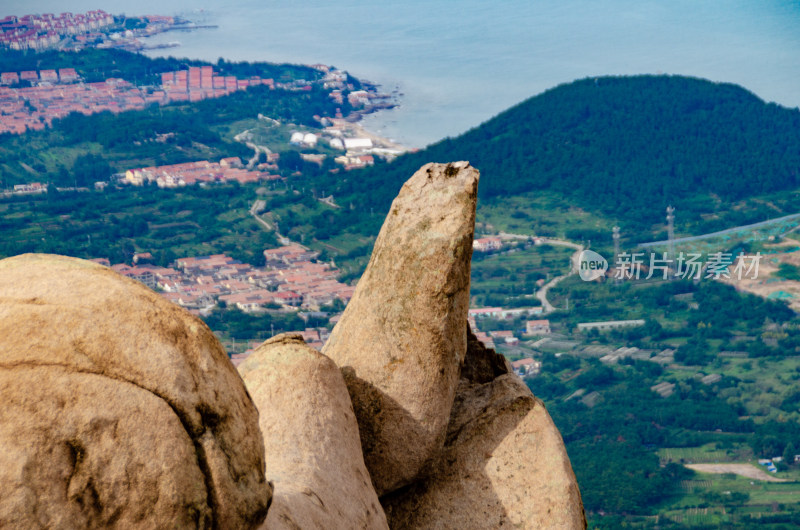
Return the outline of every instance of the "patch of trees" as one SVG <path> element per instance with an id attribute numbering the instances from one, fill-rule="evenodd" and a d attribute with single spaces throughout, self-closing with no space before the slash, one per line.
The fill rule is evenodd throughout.
<path id="1" fill-rule="evenodd" d="M 600 441 L 582 440 L 576 443 L 570 444 L 568 448 L 573 468 L 580 486 L 585 509 L 596 512 L 601 511 L 620 514 L 624 513 L 637 514 L 650 513 L 654 505 L 679 492 L 680 481 L 691 477 L 694 472 L 677 464 L 669 464 L 662 469 L 659 465 L 659 458 L 653 453 L 644 449 L 641 445 L 621 439 L 613 439 L 608 436 L 600 434 Z"/>
<path id="2" fill-rule="evenodd" d="M 727 442 L 752 440 L 755 427 L 752 421 L 739 419 L 744 412 L 739 405 L 728 403 L 697 381 L 682 382 L 671 397 L 663 398 L 649 390 L 661 373 L 661 367 L 645 361 L 630 361 L 613 368 L 591 360 L 578 377 L 565 383 L 558 374 L 564 370 L 575 370 L 576 357 L 543 355 L 543 375 L 525 380 L 536 396 L 543 398 L 566 444 L 587 510 L 618 514 L 653 514 L 668 495 L 679 494 L 679 482 L 691 476 L 692 472 L 674 463 L 661 468 L 654 452 L 657 447 L 697 446 L 724 438 Z M 599 388 L 602 397 L 591 409 L 575 399 L 564 402 L 564 398 L 579 387 L 591 391 Z M 764 432 L 775 436 L 776 429 L 767 427 Z M 717 428 L 727 434 L 716 434 Z"/>
<path id="3" fill-rule="evenodd" d="M 246 313 L 235 307 L 230 307 L 226 309 L 216 309 L 203 318 L 207 325 L 217 332 L 238 340 L 259 339 L 267 339 L 274 329 L 275 334 L 283 332 L 304 329 L 305 322 L 295 313 L 279 313 L 275 312 L 255 313 Z"/>
<path id="4" fill-rule="evenodd" d="M 57 192 L 53 186 L 47 194 L 1 200 L 0 204 L 9 206 L 0 215 L 4 236 L 0 244 L 0 256 L 5 257 L 26 252 L 49 252 L 84 258 L 108 257 L 114 263 L 127 261 L 134 251 L 150 251 L 159 265 L 167 265 L 177 257 L 225 252 L 237 259 L 258 267 L 264 263 L 263 249 L 277 245 L 274 233 L 266 231 L 246 214 L 253 192 L 253 186 L 215 185 L 207 188 L 188 187 L 177 190 L 164 190 L 152 187 L 116 189 L 112 186 L 101 192 Z M 231 217 L 231 211 L 239 213 Z"/>

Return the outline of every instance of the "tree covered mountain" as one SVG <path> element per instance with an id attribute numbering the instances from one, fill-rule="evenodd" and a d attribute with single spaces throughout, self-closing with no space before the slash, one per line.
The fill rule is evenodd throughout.
<path id="1" fill-rule="evenodd" d="M 645 75 L 630 77 L 605 77 L 585 79 L 559 86 L 527 100 L 458 137 L 447 138 L 416 153 L 404 156 L 389 165 L 376 167 L 344 181 L 327 183 L 327 189 L 337 185 L 339 194 L 352 197 L 357 204 L 385 209 L 405 178 L 424 163 L 467 159 L 482 172 L 480 191 L 483 200 L 541 190 L 558 192 L 586 209 L 645 222 L 660 221 L 666 204 L 712 195 L 726 203 L 761 194 L 800 187 L 800 111 L 765 102 L 739 86 L 686 77 Z"/>

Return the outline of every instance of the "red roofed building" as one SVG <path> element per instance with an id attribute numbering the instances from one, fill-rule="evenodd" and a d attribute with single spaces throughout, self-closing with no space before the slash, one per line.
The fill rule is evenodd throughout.
<path id="1" fill-rule="evenodd" d="M 19 83 L 19 75 L 15 72 L 3 72 L 0 76 L 0 83 L 6 85 L 10 85 Z"/>
<path id="2" fill-rule="evenodd" d="M 220 166 L 226 168 L 238 168 L 242 167 L 242 163 L 240 157 L 228 157 L 220 160 Z"/>
<path id="3" fill-rule="evenodd" d="M 40 81 L 49 82 L 58 82 L 58 73 L 54 70 L 44 70 L 40 71 Z"/>
<path id="4" fill-rule="evenodd" d="M 516 361 L 510 362 L 515 373 L 520 376 L 531 375 L 539 373 L 542 363 L 531 358 L 526 358 Z"/>
<path id="5" fill-rule="evenodd" d="M 526 322 L 526 334 L 531 335 L 543 335 L 550 334 L 551 330 L 549 320 L 545 319 L 543 320 L 534 320 Z"/>
<path id="6" fill-rule="evenodd" d="M 480 252 L 486 252 L 490 251 L 499 250 L 502 246 L 502 240 L 498 237 L 487 237 L 473 240 L 473 250 Z"/>
<path id="7" fill-rule="evenodd" d="M 59 78 L 62 83 L 76 81 L 79 77 L 75 69 L 73 68 L 63 68 L 58 71 Z"/>

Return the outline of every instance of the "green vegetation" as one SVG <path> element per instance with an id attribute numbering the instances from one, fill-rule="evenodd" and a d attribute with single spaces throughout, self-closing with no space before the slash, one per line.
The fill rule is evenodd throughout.
<path id="1" fill-rule="evenodd" d="M 492 234 L 501 232 L 567 239 L 578 242 L 591 242 L 594 247 L 603 243 L 611 243 L 611 232 L 612 222 L 599 213 L 577 207 L 574 203 L 561 195 L 550 191 L 526 193 L 479 202 L 477 225 L 477 231 Z"/>
<path id="2" fill-rule="evenodd" d="M 0 224 L 4 236 L 0 245 L 0 254 L 4 257 L 27 252 L 47 252 L 86 258 L 107 257 L 114 263 L 129 263 L 135 251 L 152 252 L 158 264 L 166 265 L 178 257 L 226 252 L 234 258 L 253 264 L 263 263 L 263 249 L 276 244 L 274 233 L 265 230 L 247 213 L 256 195 L 253 187 L 228 185 L 208 187 L 189 187 L 178 190 L 166 190 L 150 187 L 117 189 L 110 187 L 103 192 L 51 192 L 37 196 L 8 198 L 0 201 Z"/>
<path id="3" fill-rule="evenodd" d="M 405 155 L 386 167 L 377 167 L 361 172 L 358 179 L 339 180 L 330 177 L 321 185 L 363 209 L 385 212 L 404 179 L 423 164 L 432 161 L 468 160 L 481 171 L 481 210 L 491 208 L 521 194 L 546 194 L 607 220 L 584 229 L 607 231 L 613 221 L 619 222 L 629 243 L 666 238 L 659 226 L 654 233 L 653 223 L 662 224 L 664 208 L 671 203 L 678 207 L 678 233 L 703 233 L 800 211 L 797 197 L 775 193 L 800 187 L 800 140 L 795 133 L 800 124 L 800 111 L 765 103 L 741 87 L 676 76 L 639 76 L 587 79 L 559 86 L 518 105 L 455 139 L 449 138 L 416 153 Z M 552 214 L 544 213 L 529 225 L 550 221 Z M 596 240 L 591 232 L 583 238 Z"/>
<path id="4" fill-rule="evenodd" d="M 796 483 L 775 484 L 722 475 L 695 476 L 680 466 L 686 463 L 754 463 L 757 458 L 793 455 L 800 437 L 800 393 L 795 389 L 800 376 L 800 359 L 795 348 L 800 318 L 781 303 L 738 293 L 732 287 L 708 280 L 697 283 L 673 282 L 586 283 L 571 277 L 553 288 L 551 302 L 558 306 L 569 296 L 570 311 L 549 315 L 557 334 L 560 354 L 538 353 L 543 362 L 542 374 L 527 380 L 534 393 L 544 400 L 564 438 L 594 528 L 618 528 L 623 522 L 633 528 L 655 528 L 652 516 L 659 514 L 659 528 L 696 527 L 726 523 L 745 529 L 751 518 L 779 513 L 791 520 L 800 510 L 800 498 L 787 493 L 800 491 Z M 600 362 L 595 351 L 603 346 L 609 352 L 621 347 L 638 347 L 647 357 L 666 349 L 674 349 L 675 365 L 663 366 L 649 360 L 622 359 L 614 365 Z M 577 322 L 646 318 L 646 325 L 600 333 L 576 331 Z M 792 465 L 778 474 L 778 478 L 800 481 L 800 468 Z M 673 394 L 663 397 L 650 389 L 661 382 L 675 384 Z M 702 381 L 707 374 L 719 374 L 719 380 Z M 588 402 L 582 397 L 595 392 L 600 395 Z"/>
<path id="5" fill-rule="evenodd" d="M 610 227 L 622 225 L 625 249 L 641 241 L 664 239 L 662 212 L 669 202 L 678 206 L 678 232 L 696 234 L 800 211 L 798 186 L 800 112 L 766 104 L 740 88 L 678 76 L 588 79 L 558 87 L 523 103 L 456 139 L 447 139 L 425 150 L 358 172 L 329 173 L 330 166 L 304 162 L 296 151 L 285 151 L 280 161 L 281 183 L 262 186 L 220 185 L 172 190 L 107 187 L 104 191 L 62 192 L 0 198 L 1 256 L 34 251 L 129 261 L 134 251 L 150 251 L 160 265 L 182 256 L 226 252 L 236 258 L 259 266 L 263 249 L 276 244 L 274 233 L 259 225 L 247 211 L 257 198 L 266 201 L 265 219 L 282 234 L 322 252 L 321 260 L 334 259 L 348 281 L 359 277 L 390 202 L 404 180 L 424 162 L 468 159 L 482 172 L 478 233 L 510 232 L 583 241 L 605 254 L 610 249 Z M 714 282 L 582 282 L 573 275 L 551 290 L 548 298 L 559 311 L 548 315 L 555 332 L 550 342 L 539 344 L 540 336 L 502 350 L 513 355 L 533 354 L 543 362 L 542 373 L 526 382 L 547 405 L 566 442 L 593 528 L 776 527 L 800 524 L 797 482 L 769 484 L 734 476 L 693 473 L 680 465 L 692 461 L 741 463 L 792 453 L 800 444 L 800 319 L 781 302 L 763 300 Z M 0 137 L 0 172 L 3 186 L 37 180 L 68 186 L 88 186 L 121 169 L 253 153 L 232 137 L 248 129 L 257 143 L 284 140 L 290 123 L 314 129 L 314 115 L 330 116 L 336 109 L 325 91 L 269 91 L 264 86 L 219 99 L 113 115 L 69 116 L 47 131 Z M 572 250 L 548 245 L 534 246 L 523 238 L 515 249 L 474 257 L 472 292 L 474 305 L 537 306 L 536 282 L 567 273 Z M 149 83 L 160 73 L 199 63 L 91 50 L 77 56 L 56 53 L 12 56 L 4 69 L 76 67 L 89 80 L 115 76 Z M 228 309 L 211 313 L 206 320 L 223 338 L 240 341 L 266 338 L 266 334 L 306 326 L 297 316 L 274 311 L 255 316 Z M 291 80 L 318 74 L 301 67 L 217 63 L 221 73 Z M 599 361 L 597 351 L 611 352 L 621 347 L 636 347 L 648 354 L 674 349 L 674 365 L 627 358 L 613 365 Z M 646 325 L 601 333 L 576 331 L 579 322 L 642 318 Z M 524 317 L 509 321 L 486 321 L 484 330 L 524 328 Z M 785 278 L 800 278 L 798 267 L 783 265 L 778 273 Z M 742 238 L 721 242 L 759 249 L 760 242 Z M 661 382 L 675 386 L 665 398 L 650 389 Z M 791 466 L 777 475 L 798 481 L 800 470 Z M 317 198 L 333 194 L 337 207 L 323 204 Z M 267 127 L 257 114 L 281 121 Z M 709 373 L 720 379 L 702 382 Z"/>
<path id="6" fill-rule="evenodd" d="M 782 278 L 787 280 L 791 280 L 800 281 L 800 267 L 793 265 L 789 263 L 781 263 L 779 266 L 778 275 Z"/>
<path id="7" fill-rule="evenodd" d="M 0 188 L 31 181 L 50 182 L 60 186 L 84 185 L 98 180 L 108 180 L 111 173 L 133 168 L 236 156 L 251 157 L 252 150 L 232 138 L 239 132 L 230 126 L 245 119 L 254 119 L 260 114 L 288 123 L 295 123 L 314 128 L 320 125 L 314 117 L 333 116 L 338 109 L 348 113 L 348 103 L 336 104 L 328 97 L 329 91 L 314 84 L 311 90 L 300 91 L 256 86 L 224 97 L 192 103 L 173 104 L 114 114 L 107 112 L 86 116 L 74 113 L 54 122 L 52 128 L 20 135 L 0 134 Z M 19 52 L 10 55 L 20 60 L 0 58 L 1 71 L 30 68 L 55 68 L 73 66 L 89 80 L 101 80 L 111 76 L 121 77 L 132 82 L 160 83 L 159 73 L 207 63 L 174 59 L 153 59 L 123 51 L 88 49 L 78 53 L 50 52 L 39 54 Z M 282 82 L 319 80 L 321 73 L 309 67 L 266 63 L 233 63 L 220 60 L 214 68 L 225 75 L 272 77 Z M 92 156 L 88 168 L 85 159 Z"/>
<path id="8" fill-rule="evenodd" d="M 536 282 L 554 276 L 566 274 L 569 268 L 569 257 L 575 251 L 566 248 L 547 245 L 535 246 L 531 243 L 519 243 L 519 245 L 501 253 L 485 255 L 476 252 L 473 256 L 471 290 L 472 302 L 474 306 L 530 307 L 540 305 L 540 301 L 534 297 L 538 287 Z"/>

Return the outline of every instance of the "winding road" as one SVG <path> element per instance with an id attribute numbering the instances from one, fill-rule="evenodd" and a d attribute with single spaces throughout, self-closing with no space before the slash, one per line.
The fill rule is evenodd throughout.
<path id="1" fill-rule="evenodd" d="M 569 241 L 551 238 L 539 238 L 542 244 L 566 247 L 576 249 L 570 259 L 571 266 L 569 271 L 566 275 L 555 277 L 544 285 L 536 292 L 535 296 L 541 302 L 543 309 L 543 314 L 549 314 L 557 309 L 551 304 L 547 298 L 548 291 L 566 278 L 578 272 L 579 268 L 579 259 L 580 253 L 585 249 L 582 245 Z M 528 239 L 533 236 L 518 234 L 511 234 L 502 232 L 497 236 L 503 239 Z"/>
<path id="2" fill-rule="evenodd" d="M 260 199 L 256 199 L 250 209 L 249 212 L 252 217 L 268 231 L 274 231 L 279 242 L 283 245 L 288 245 L 293 243 L 291 240 L 281 235 L 276 228 L 259 216 L 259 213 L 265 209 L 266 205 L 266 201 Z"/>

